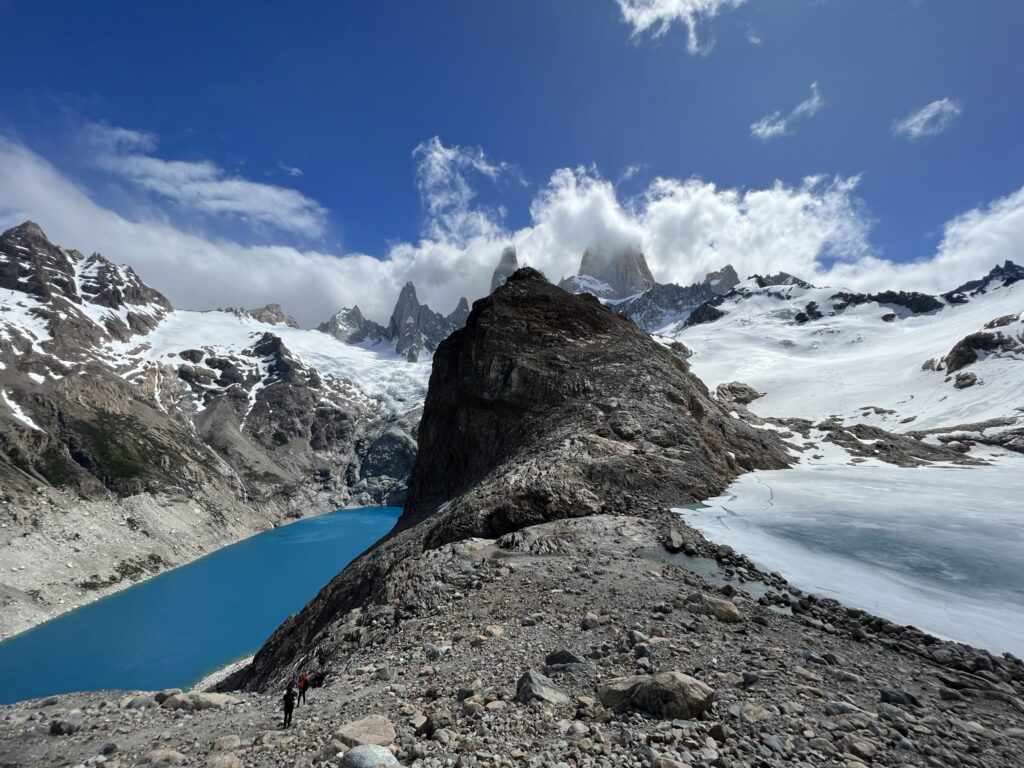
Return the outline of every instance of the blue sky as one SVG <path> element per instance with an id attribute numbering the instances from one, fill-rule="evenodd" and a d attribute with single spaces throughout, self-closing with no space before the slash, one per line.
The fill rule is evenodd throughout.
<path id="1" fill-rule="evenodd" d="M 196 291 L 187 281 L 167 289 L 176 304 L 203 306 L 225 293 L 223 304 L 314 296 L 306 322 L 335 304 L 364 300 L 378 316 L 406 276 L 445 312 L 461 292 L 479 294 L 500 241 L 515 241 L 523 259 L 566 274 L 589 239 L 640 239 L 660 280 L 696 278 L 717 259 L 753 268 L 797 269 L 868 284 L 878 264 L 932 263 L 932 268 L 885 272 L 910 287 L 942 287 L 1024 241 L 1014 197 L 1024 183 L 1024 59 L 1018 51 L 1024 4 L 1012 0 L 971 3 L 947 0 L 518 0 L 502 2 L 229 3 L 7 2 L 0 4 L 4 43 L 0 129 L 9 157 L 0 167 L 0 224 L 28 214 L 71 247 L 112 251 L 159 285 L 181 271 L 197 237 L 214 250 L 196 270 L 221 293 Z M 947 227 L 963 214 L 991 215 L 1001 200 L 998 251 L 935 261 L 951 243 Z M 335 288 L 254 280 L 235 289 L 207 263 L 223 257 L 225 270 L 240 260 L 271 272 L 287 266 L 330 281 L 332 257 L 341 263 Z M 651 208 L 651 184 L 658 176 L 689 185 L 687 209 L 666 224 Z M 788 194 L 775 196 L 781 212 L 748 216 L 746 195 L 769 194 L 778 182 Z M 681 231 L 707 211 L 692 199 L 713 195 L 713 226 Z M 67 185 L 51 198 L 86 196 L 77 209 L 47 201 L 44 185 Z M 738 215 L 751 233 L 738 239 L 725 190 L 740 198 Z M 88 227 L 88 204 L 125 226 Z M 152 245 L 132 250 L 126 224 L 151 228 L 134 234 Z M 935 103 L 932 113 L 896 132 L 894 124 Z M 552 184 L 552 173 L 578 168 L 572 180 Z M 780 255 L 787 250 L 808 252 L 794 262 Z M 775 126 L 759 139 L 752 125 Z M 640 29 L 646 9 L 654 25 Z M 993 240 L 971 231 L 960 238 Z"/>

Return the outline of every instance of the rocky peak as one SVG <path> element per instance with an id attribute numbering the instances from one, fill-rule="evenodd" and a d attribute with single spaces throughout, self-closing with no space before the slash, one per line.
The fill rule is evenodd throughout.
<path id="1" fill-rule="evenodd" d="M 1024 268 L 1007 259 L 1003 265 L 997 265 L 990 270 L 988 274 L 981 278 L 969 281 L 950 292 L 943 294 L 943 298 L 954 304 L 966 302 L 970 296 L 981 294 L 993 289 L 1010 285 L 1024 278 Z"/>
<path id="2" fill-rule="evenodd" d="M 610 286 L 615 295 L 610 298 L 623 298 L 646 291 L 654 285 L 655 281 L 642 252 L 635 246 L 629 246 L 610 252 L 594 247 L 585 250 L 581 260 L 578 277 L 589 276 Z"/>
<path id="3" fill-rule="evenodd" d="M 728 264 L 720 270 L 707 273 L 703 282 L 710 287 L 716 294 L 723 295 L 727 293 L 741 282 L 739 276 L 731 264 Z"/>
<path id="4" fill-rule="evenodd" d="M 465 297 L 461 297 L 455 309 L 447 318 L 448 321 L 457 327 L 462 327 L 465 323 L 470 313 L 470 307 L 468 301 Z"/>
<path id="5" fill-rule="evenodd" d="M 512 244 L 503 249 L 499 262 L 492 275 L 490 290 L 491 293 L 506 281 L 508 277 L 518 269 L 519 265 L 516 250 Z"/>
<path id="6" fill-rule="evenodd" d="M 788 286 L 792 285 L 807 289 L 812 288 L 811 284 L 791 274 L 781 271 L 775 274 L 771 274 L 764 276 L 756 274 L 751 277 L 760 288 L 772 286 Z"/>
<path id="7" fill-rule="evenodd" d="M 383 326 L 365 317 L 357 305 L 350 308 L 343 308 L 327 321 L 318 326 L 318 330 L 328 334 L 346 343 L 357 344 L 367 341 L 375 344 L 385 338 L 386 330 Z"/>
<path id="8" fill-rule="evenodd" d="M 298 321 L 293 317 L 284 313 L 282 306 L 276 303 L 269 303 L 263 307 L 254 309 L 235 310 L 239 314 L 244 314 L 260 322 L 275 325 L 282 324 L 294 328 L 300 328 Z"/>
<path id="9" fill-rule="evenodd" d="M 405 354 L 410 363 L 417 361 L 424 349 L 433 352 L 439 343 L 455 329 L 457 320 L 464 315 L 468 316 L 468 302 L 463 298 L 454 312 L 446 317 L 432 310 L 427 304 L 419 304 L 413 282 L 407 282 L 401 292 L 385 333 L 386 338 L 395 342 L 395 349 L 398 354 Z"/>

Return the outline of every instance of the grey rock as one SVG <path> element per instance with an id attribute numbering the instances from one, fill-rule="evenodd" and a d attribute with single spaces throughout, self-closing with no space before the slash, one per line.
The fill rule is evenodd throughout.
<path id="1" fill-rule="evenodd" d="M 373 745 L 356 746 L 345 752 L 339 764 L 340 768 L 377 768 L 395 766 L 400 766 L 399 762 L 391 752 L 384 747 Z"/>
<path id="2" fill-rule="evenodd" d="M 610 679 L 598 685 L 597 690 L 599 698 L 603 705 L 616 711 L 637 710 L 661 717 L 687 719 L 697 717 L 710 709 L 715 697 L 715 691 L 702 682 L 677 671 L 671 671 L 652 675 L 640 675 Z"/>
<path id="3" fill-rule="evenodd" d="M 568 706 L 571 702 L 569 696 L 559 689 L 551 679 L 534 670 L 529 670 L 520 677 L 517 683 L 516 701 L 527 703 L 534 700 L 539 700 L 557 706 Z"/>

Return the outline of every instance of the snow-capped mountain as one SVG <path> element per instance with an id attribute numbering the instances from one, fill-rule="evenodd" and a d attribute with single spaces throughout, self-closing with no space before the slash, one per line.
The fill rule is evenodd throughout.
<path id="1" fill-rule="evenodd" d="M 21 547 L 28 562 L 77 563 L 68 573 L 96 575 L 90 584 L 117 584 L 121 572 L 136 572 L 140 561 L 158 570 L 291 517 L 324 512 L 347 505 L 400 501 L 415 454 L 415 434 L 430 364 L 411 363 L 391 350 L 350 345 L 315 330 L 302 330 L 275 304 L 258 310 L 180 311 L 129 268 L 52 244 L 38 226 L 29 222 L 0 234 L 0 484 L 5 504 L 0 509 L 9 530 L 31 534 L 14 538 L 4 556 L 15 564 Z M 39 584 L 6 571 L 0 592 L 29 610 L 39 602 L 26 590 Z M 76 599 L 58 591 L 53 599 Z"/>
<path id="2" fill-rule="evenodd" d="M 418 362 L 422 356 L 429 357 L 436 349 L 438 344 L 455 330 L 463 326 L 470 311 L 469 302 L 463 296 L 451 314 L 445 316 L 432 310 L 428 305 L 419 303 L 414 284 L 410 281 L 402 288 L 387 328 L 364 317 L 359 307 L 343 308 L 328 320 L 319 326 L 318 330 L 348 344 L 359 344 L 370 349 L 392 351 L 412 363 Z"/>
<path id="3" fill-rule="evenodd" d="M 811 286 L 802 280 L 752 278 L 702 305 L 686 319 L 675 318 L 654 332 L 659 339 L 683 343 L 693 353 L 689 363 L 710 388 L 737 380 L 764 394 L 749 404 L 758 416 L 858 423 L 925 437 L 927 442 L 988 443 L 1024 450 L 1024 292 L 1024 270 L 1009 261 L 982 278 L 940 296 L 894 291 L 869 294 Z"/>

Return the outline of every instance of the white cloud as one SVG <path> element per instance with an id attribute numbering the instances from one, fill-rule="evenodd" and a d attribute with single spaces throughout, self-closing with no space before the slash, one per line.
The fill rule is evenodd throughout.
<path id="1" fill-rule="evenodd" d="M 303 175 L 302 169 L 279 162 L 280 169 L 286 173 L 291 176 L 296 177 Z"/>
<path id="2" fill-rule="evenodd" d="M 963 112 L 959 101 L 945 98 L 933 102 L 901 119 L 894 121 L 892 131 L 895 136 L 901 136 L 912 140 L 927 136 L 941 134 L 953 120 Z"/>
<path id="3" fill-rule="evenodd" d="M 471 207 L 476 194 L 469 178 L 474 173 L 496 183 L 502 176 L 516 174 L 510 164 L 491 161 L 480 147 L 445 146 L 437 135 L 418 145 L 413 151 L 413 156 L 417 161 L 417 182 L 425 212 L 424 233 L 427 237 L 465 242 L 474 237 L 494 236 L 500 229 L 501 210 Z"/>
<path id="4" fill-rule="evenodd" d="M 763 40 L 759 32 L 752 26 L 748 26 L 746 35 L 748 42 L 754 45 L 762 45 Z"/>
<path id="5" fill-rule="evenodd" d="M 775 111 L 757 121 L 750 126 L 752 136 L 764 141 L 784 135 L 789 132 L 789 125 L 794 121 L 813 117 L 821 108 L 824 104 L 817 82 L 813 82 L 810 87 L 811 95 L 795 107 L 789 114 L 784 117 L 780 111 Z"/>
<path id="6" fill-rule="evenodd" d="M 86 126 L 84 135 L 94 154 L 92 160 L 96 166 L 140 189 L 151 192 L 184 210 L 210 216 L 225 216 L 237 218 L 252 226 L 268 226 L 280 231 L 311 237 L 322 236 L 326 222 L 326 210 L 315 201 L 295 190 L 252 181 L 231 175 L 212 162 L 166 160 L 152 155 L 157 146 L 157 139 L 150 134 L 113 126 L 93 123 Z"/>
<path id="7" fill-rule="evenodd" d="M 89 194 L 24 145 L 0 137 L 0 226 L 5 227 L 30 218 L 40 223 L 55 242 L 86 251 L 99 250 L 115 261 L 128 263 L 179 307 L 258 306 L 276 300 L 307 326 L 321 322 L 340 307 L 357 304 L 372 318 L 386 322 L 403 282 L 414 280 L 420 298 L 441 312 L 450 312 L 461 295 L 473 300 L 487 293 L 490 275 L 505 244 L 515 243 L 521 261 L 542 270 L 553 282 L 577 271 L 582 251 L 589 247 L 611 250 L 630 245 L 641 246 L 658 281 L 688 283 L 730 262 L 742 276 L 785 270 L 816 283 L 863 290 L 900 289 L 943 291 L 987 272 L 995 263 L 1024 254 L 1024 189 L 949 221 L 936 254 L 910 263 L 895 263 L 874 252 L 869 241 L 871 223 L 857 194 L 859 178 L 813 176 L 796 185 L 777 183 L 765 189 L 728 189 L 700 179 L 657 178 L 635 197 L 620 199 L 614 182 L 603 178 L 593 166 L 556 170 L 531 203 L 529 225 L 508 232 L 496 218 L 480 224 L 474 232 L 440 230 L 416 243 L 395 244 L 380 259 L 364 254 L 337 255 L 277 245 L 249 246 L 176 228 L 155 212 L 133 221 L 96 203 Z M 440 205 L 440 210 L 471 206 L 473 195 L 450 181 L 443 167 L 437 172 L 444 183 L 427 182 L 427 190 L 450 189 L 455 201 Z M 475 161 L 459 160 L 489 179 L 501 174 L 501 165 L 470 152 Z M 422 172 L 433 180 L 435 166 Z"/>
<path id="8" fill-rule="evenodd" d="M 638 38 L 649 31 L 653 38 L 665 35 L 674 23 L 679 23 L 687 27 L 687 47 L 691 54 L 706 52 L 707 48 L 702 49 L 698 39 L 697 26 L 699 21 L 715 17 L 721 10 L 738 7 L 747 0 L 617 0 L 623 21 L 633 26 L 632 37 Z"/>

